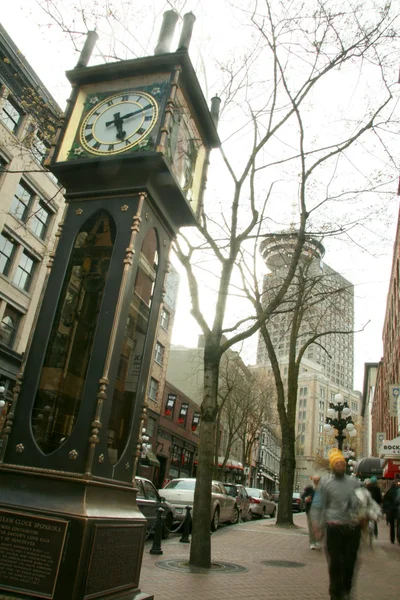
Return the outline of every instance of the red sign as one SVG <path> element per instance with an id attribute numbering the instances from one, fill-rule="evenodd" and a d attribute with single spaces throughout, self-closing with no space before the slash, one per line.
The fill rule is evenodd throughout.
<path id="1" fill-rule="evenodd" d="M 400 460 L 388 459 L 385 466 L 383 470 L 383 477 L 389 479 L 399 479 L 400 477 Z"/>

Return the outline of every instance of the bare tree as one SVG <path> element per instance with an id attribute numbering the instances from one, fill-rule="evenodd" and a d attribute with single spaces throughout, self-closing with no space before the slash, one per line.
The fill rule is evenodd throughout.
<path id="1" fill-rule="evenodd" d="M 293 525 L 292 497 L 296 464 L 296 422 L 298 387 L 301 364 L 309 348 L 317 346 L 330 358 L 328 343 L 332 335 L 353 335 L 353 312 L 347 313 L 348 299 L 352 292 L 352 285 L 326 265 L 322 267 L 320 263 L 322 246 L 316 239 L 308 238 L 305 245 L 303 254 L 298 263 L 295 275 L 280 305 L 266 322 L 262 323 L 260 330 L 276 385 L 277 397 L 277 405 L 281 430 L 282 450 L 280 472 L 280 489 L 278 519 L 278 525 Z M 263 291 L 259 290 L 256 276 L 253 274 L 253 293 L 248 290 L 248 295 L 252 302 L 256 312 L 260 314 L 280 287 L 291 259 L 291 248 L 297 236 L 295 232 L 289 232 L 284 235 L 272 236 L 273 249 L 269 248 L 275 265 L 280 265 L 280 269 L 264 278 Z M 304 421 L 301 431 L 304 435 L 307 425 Z M 282 361 L 281 347 L 285 350 L 285 360 Z M 271 240 L 267 239 L 267 247 Z"/>

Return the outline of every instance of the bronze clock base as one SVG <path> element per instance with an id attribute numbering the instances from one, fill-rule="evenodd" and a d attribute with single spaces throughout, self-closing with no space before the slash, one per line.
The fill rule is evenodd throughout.
<path id="1" fill-rule="evenodd" d="M 138 587 L 146 532 L 146 520 L 136 506 L 136 490 L 132 487 L 104 481 L 87 480 L 44 471 L 35 472 L 3 465 L 0 469 L 0 600 L 33 599 L 47 598 L 57 600 L 153 600 L 153 595 L 142 593 Z"/>

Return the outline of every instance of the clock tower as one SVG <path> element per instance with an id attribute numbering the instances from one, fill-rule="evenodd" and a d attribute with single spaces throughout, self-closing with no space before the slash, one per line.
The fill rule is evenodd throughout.
<path id="1" fill-rule="evenodd" d="M 0 455 L 0 519 L 10 527 L 6 539 L 0 531 L 0 548 L 7 559 L 0 571 L 0 592 L 9 591 L 13 597 L 50 598 L 57 600 L 105 599 L 144 600 L 153 596 L 139 592 L 138 585 L 147 522 L 137 508 L 134 478 L 140 453 L 140 433 L 146 409 L 147 386 L 171 242 L 181 226 L 194 226 L 199 210 L 210 149 L 220 145 L 215 124 L 219 100 L 215 99 L 210 113 L 187 52 L 194 20 L 192 13 L 185 15 L 178 51 L 170 53 L 168 45 L 178 16 L 172 11 L 166 12 L 155 56 L 86 67 L 97 34 L 89 33 L 77 67 L 66 74 L 73 87 L 63 125 L 59 128 L 47 165 L 65 189 L 66 210 L 58 232 L 56 251 L 50 256 L 47 282 L 26 361 L 14 392 L 14 400 L 3 431 Z"/>

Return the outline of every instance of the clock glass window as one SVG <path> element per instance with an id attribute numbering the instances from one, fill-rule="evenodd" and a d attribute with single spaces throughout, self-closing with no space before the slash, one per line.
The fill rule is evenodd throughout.
<path id="1" fill-rule="evenodd" d="M 158 115 L 158 106 L 156 101 L 150 94 L 137 90 L 131 90 L 118 93 L 96 102 L 81 124 L 80 131 L 80 143 L 87 152 L 98 155 L 112 155 L 124 152 L 135 146 L 140 145 L 145 139 L 156 124 Z"/>

